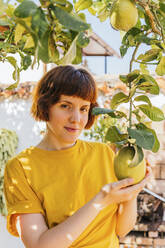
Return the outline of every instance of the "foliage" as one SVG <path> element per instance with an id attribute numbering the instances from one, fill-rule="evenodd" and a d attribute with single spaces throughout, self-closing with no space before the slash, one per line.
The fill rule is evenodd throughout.
<path id="1" fill-rule="evenodd" d="M 125 131 L 125 123 L 119 124 L 116 119 L 111 117 L 112 116 L 105 115 L 104 116 L 100 116 L 96 122 L 94 124 L 90 130 L 86 131 L 84 131 L 84 136 L 89 138 L 89 139 L 106 143 L 110 142 L 106 135 L 108 130 L 110 126 L 117 126 L 118 129 L 122 131 Z"/>
<path id="2" fill-rule="evenodd" d="M 90 32 L 90 25 L 86 23 L 85 15 L 83 13 L 79 13 L 79 7 L 77 4 L 73 9 L 73 4 L 66 0 L 48 0 L 50 1 L 40 0 L 38 5 L 35 1 L 27 0 L 17 0 L 17 6 L 10 4 L 6 4 L 1 0 L 0 1 L 0 5 L 1 9 L 0 14 L 0 61 L 5 62 L 9 62 L 14 68 L 13 77 L 17 82 L 11 87 L 16 87 L 18 83 L 20 72 L 27 69 L 31 66 L 33 67 L 36 62 L 53 63 L 57 64 L 80 63 L 82 55 L 81 52 L 81 48 L 85 46 L 89 43 L 88 33 Z M 19 53 L 21 60 L 21 65 L 19 66 L 15 58 L 8 54 L 14 54 Z"/>
<path id="3" fill-rule="evenodd" d="M 46 63 L 64 64 L 71 63 L 80 63 L 82 55 L 81 48 L 89 44 L 89 37 L 91 29 L 89 24 L 86 23 L 86 15 L 81 11 L 88 9 L 89 13 L 98 17 L 101 22 L 111 18 L 112 8 L 116 0 L 74 0 L 73 4 L 68 0 L 39 0 L 37 5 L 34 0 L 17 0 L 15 5 L 8 3 L 10 1 L 0 0 L 0 61 L 4 62 L 8 62 L 14 67 L 13 78 L 18 82 L 20 71 L 25 70 L 31 65 L 33 67 L 36 62 L 42 61 Z M 142 73 L 147 72 L 146 65 L 152 61 L 157 65 L 156 72 L 160 75 L 165 75 L 165 69 L 164 62 L 165 58 L 163 55 L 165 47 L 164 30 L 165 32 L 165 5 L 164 0 L 134 0 L 139 14 L 139 18 L 136 26 L 128 31 L 123 38 L 120 50 L 121 56 L 125 55 L 129 47 L 138 47 L 143 43 L 151 47 L 145 54 L 139 56 L 135 61 L 141 64 L 141 69 Z M 12 54 L 19 53 L 21 60 L 21 64 L 19 67 L 17 62 L 13 56 L 8 54 Z"/>
<path id="4" fill-rule="evenodd" d="M 15 155 L 15 151 L 17 147 L 18 142 L 18 138 L 15 132 L 13 131 L 2 128 L 0 130 L 0 212 L 2 215 L 6 215 L 7 214 L 4 197 L 3 192 L 3 181 L 5 165 L 8 160 Z"/>
<path id="5" fill-rule="evenodd" d="M 93 114 L 97 115 L 106 113 L 113 118 L 126 118 L 127 131 L 122 132 L 114 125 L 109 127 L 106 137 L 110 142 L 124 146 L 124 145 L 133 146 L 135 150 L 135 156 L 134 160 L 136 161 L 135 166 L 141 162 L 144 156 L 143 149 L 151 150 L 153 152 L 157 152 L 160 145 L 156 133 L 151 127 L 151 122 L 154 121 L 160 121 L 165 120 L 163 112 L 158 108 L 152 105 L 150 99 L 150 95 L 159 95 L 159 87 L 156 81 L 149 73 L 147 66 L 150 65 L 155 65 L 155 71 L 160 76 L 165 75 L 165 38 L 164 34 L 165 30 L 165 5 L 163 0 L 152 0 L 148 1 L 142 0 L 135 0 L 139 15 L 139 19 L 136 25 L 127 32 L 125 34 L 122 40 L 122 44 L 120 48 L 121 56 L 125 56 L 129 48 L 133 47 L 134 49 L 130 63 L 129 73 L 126 75 L 120 75 L 120 80 L 128 87 L 128 94 L 126 94 L 119 92 L 113 96 L 111 100 L 110 109 L 99 108 L 93 109 Z M 123 103 L 129 103 L 129 112 L 128 116 L 116 115 L 118 106 Z M 137 51 L 142 44 L 148 45 L 148 50 L 143 54 L 137 55 Z M 133 70 L 133 63 L 135 62 L 140 64 L 140 69 Z M 147 123 L 149 119 L 150 123 Z M 107 9 L 105 4 L 105 9 Z"/>
<path id="6" fill-rule="evenodd" d="M 86 23 L 86 15 L 81 11 L 86 10 L 93 15 L 97 16 L 101 22 L 110 19 L 113 4 L 115 4 L 116 0 L 74 0 L 73 4 L 68 0 L 40 0 L 38 6 L 33 0 L 17 0 L 17 6 L 6 3 L 0 0 L 1 9 L 0 16 L 0 61 L 8 61 L 14 68 L 13 77 L 16 81 L 13 87 L 18 84 L 20 70 L 26 70 L 31 64 L 32 66 L 37 62 L 42 61 L 46 63 L 66 64 L 71 63 L 80 63 L 82 55 L 80 50 L 89 43 L 90 25 Z M 138 11 L 138 20 L 135 26 L 124 33 L 120 49 L 121 57 L 125 56 L 129 48 L 133 48 L 133 52 L 130 64 L 129 73 L 126 75 L 120 75 L 120 79 L 125 83 L 130 93 L 126 94 L 120 92 L 113 96 L 110 107 L 110 109 L 103 109 L 95 108 L 92 114 L 107 114 L 113 118 L 119 119 L 124 118 L 127 126 L 127 131 L 122 133 L 117 129 L 115 125 L 110 127 L 108 137 L 109 141 L 118 144 L 123 145 L 127 144 L 135 147 L 136 154 L 141 160 L 143 156 L 142 148 L 151 150 L 156 153 L 159 148 L 159 143 L 155 131 L 147 125 L 148 119 L 144 120 L 142 114 L 152 121 L 161 121 L 165 119 L 162 111 L 156 107 L 152 106 L 149 95 L 159 95 L 159 87 L 155 79 L 149 73 L 148 66 L 155 65 L 155 72 L 161 76 L 165 75 L 165 5 L 164 0 L 133 0 Z M 130 104 L 128 117 L 122 112 L 117 110 L 119 105 L 126 102 Z M 19 53 L 21 60 L 21 66 L 19 67 L 14 57 L 10 55 L 12 53 Z M 137 55 L 140 45 L 146 45 L 147 51 L 143 54 Z M 133 70 L 133 63 L 140 64 L 140 69 Z M 133 123 L 133 115 L 136 119 Z"/>

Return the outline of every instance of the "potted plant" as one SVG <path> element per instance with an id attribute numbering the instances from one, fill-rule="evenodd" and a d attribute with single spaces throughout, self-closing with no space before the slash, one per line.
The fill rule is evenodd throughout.
<path id="1" fill-rule="evenodd" d="M 15 151 L 17 147 L 18 143 L 18 139 L 17 134 L 13 131 L 2 128 L 0 130 L 0 214 L 4 216 L 8 215 L 7 214 L 4 197 L 3 191 L 4 173 L 5 165 L 8 160 L 15 155 Z"/>

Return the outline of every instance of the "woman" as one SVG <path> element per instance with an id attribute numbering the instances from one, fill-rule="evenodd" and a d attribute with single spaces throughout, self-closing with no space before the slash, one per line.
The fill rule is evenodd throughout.
<path id="1" fill-rule="evenodd" d="M 97 91 L 95 82 L 91 75 L 86 71 L 82 69 L 76 69 L 71 66 L 58 66 L 49 71 L 40 81 L 36 87 L 31 111 L 34 118 L 37 120 L 46 122 L 46 132 L 44 137 L 38 145 L 28 148 L 9 161 L 6 167 L 5 174 L 5 193 L 8 210 L 7 223 L 7 227 L 10 233 L 16 236 L 20 236 L 26 248 L 62 248 L 73 247 L 77 248 L 81 247 L 94 248 L 115 248 L 119 247 L 118 236 L 123 237 L 132 229 L 136 221 L 137 209 L 136 201 L 138 193 L 141 191 L 149 177 L 149 171 L 146 175 L 145 179 L 138 184 L 132 186 L 133 180 L 129 178 L 119 181 L 116 180 L 113 168 L 113 160 L 114 154 L 108 145 L 96 142 L 81 141 L 78 138 L 83 129 L 90 128 L 94 122 L 95 117 L 91 114 L 92 107 L 97 106 Z"/>

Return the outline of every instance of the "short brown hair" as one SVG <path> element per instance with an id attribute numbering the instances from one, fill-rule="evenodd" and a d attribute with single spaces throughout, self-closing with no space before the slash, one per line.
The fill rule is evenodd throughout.
<path id="1" fill-rule="evenodd" d="M 49 121 L 49 111 L 50 107 L 59 101 L 61 95 L 76 96 L 91 102 L 88 119 L 85 129 L 90 128 L 93 124 L 96 118 L 91 112 L 93 107 L 98 106 L 96 99 L 97 99 L 97 89 L 95 81 L 88 71 L 81 68 L 77 69 L 70 65 L 64 66 L 58 66 L 52 69 L 45 74 L 38 83 L 34 91 L 31 112 L 35 120 L 40 121 Z"/>

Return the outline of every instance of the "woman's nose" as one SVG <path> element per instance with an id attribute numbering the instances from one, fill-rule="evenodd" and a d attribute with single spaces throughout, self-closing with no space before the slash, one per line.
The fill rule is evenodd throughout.
<path id="1" fill-rule="evenodd" d="M 80 121 L 80 112 L 78 110 L 74 110 L 74 112 L 73 110 L 70 117 L 70 121 L 73 122 L 79 123 Z"/>

